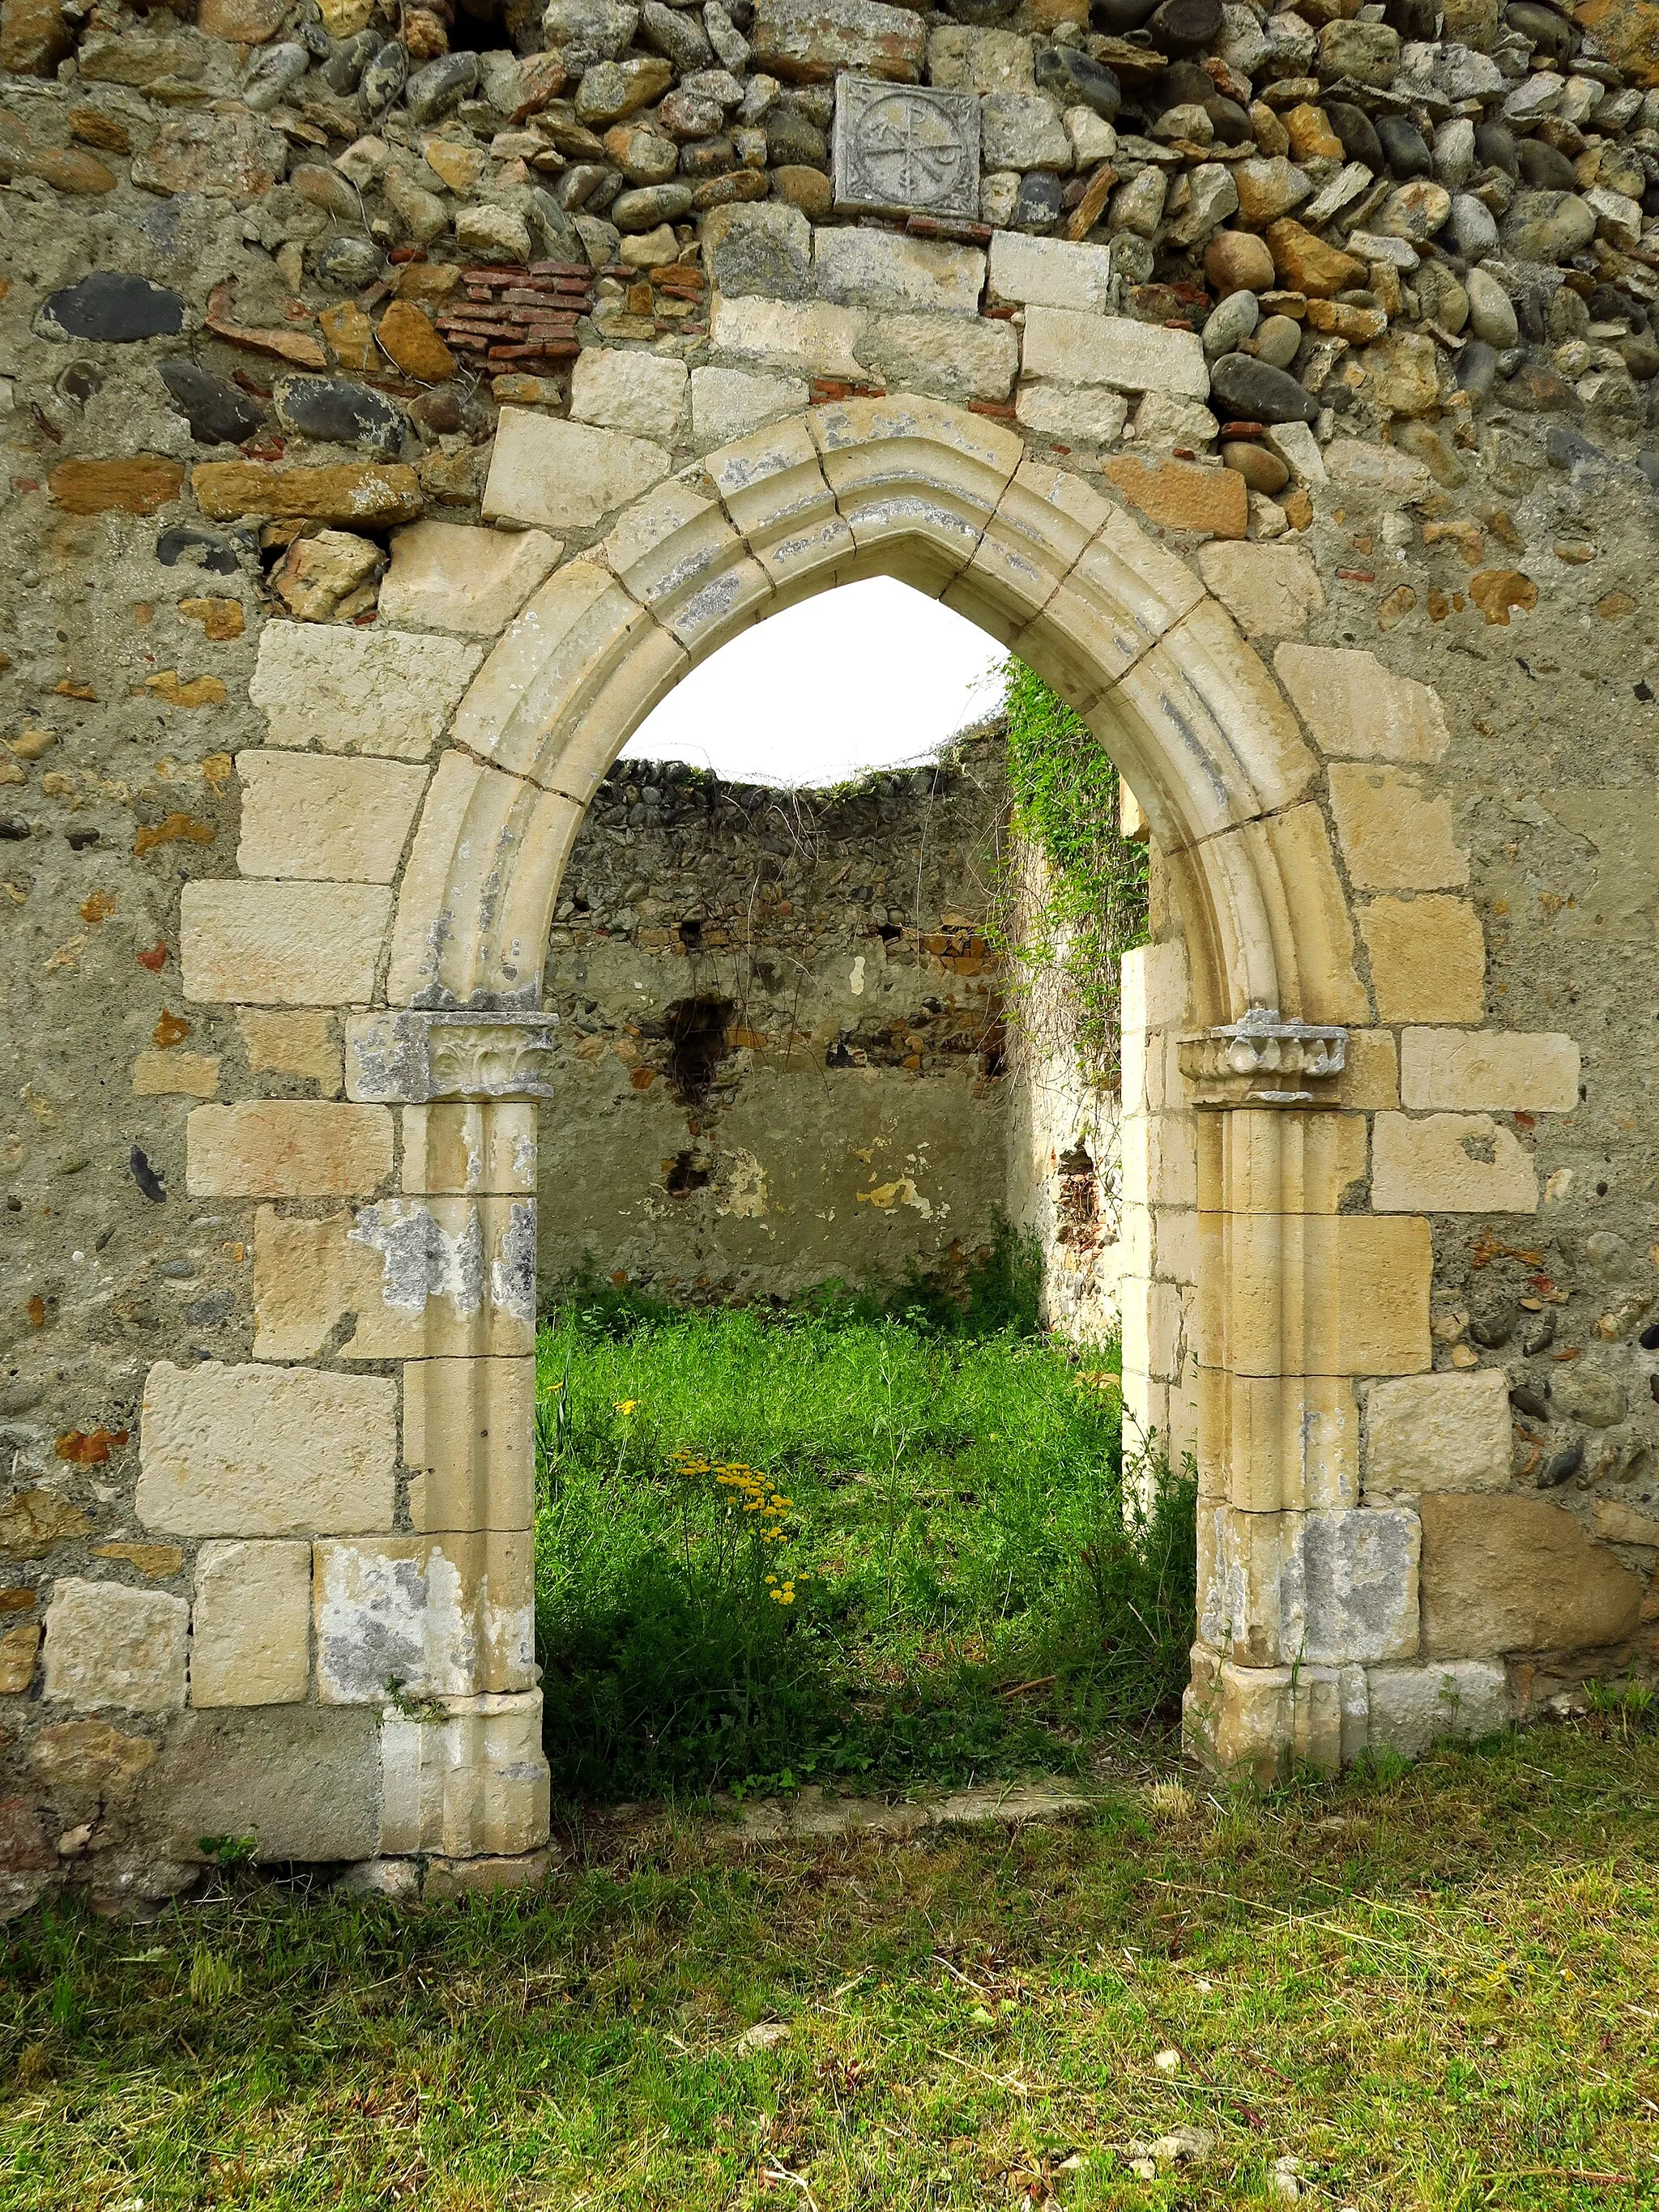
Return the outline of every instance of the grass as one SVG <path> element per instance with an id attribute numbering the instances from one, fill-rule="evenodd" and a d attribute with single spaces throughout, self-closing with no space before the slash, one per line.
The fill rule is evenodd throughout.
<path id="1" fill-rule="evenodd" d="M 416 2207 L 429 2212 L 684 2208 L 684 2212 L 1031 2206 L 1176 2210 L 1267 2203 L 1278 2161 L 1294 2157 L 1307 2203 L 1369 2212 L 1629 2212 L 1659 2203 L 1659 1741 L 1616 1712 L 1261 1798 L 1120 1783 L 1091 1821 L 1067 1827 L 726 1850 L 707 1824 L 592 1825 L 565 1833 L 566 1863 L 537 1893 L 412 1911 L 226 1876 L 222 1890 L 140 1929 L 53 1909 L 11 1927 L 0 1985 L 0 2212 Z M 1186 2127 L 1210 2139 L 1203 2159 L 1137 2179 L 1133 2153 Z"/>
<path id="2" fill-rule="evenodd" d="M 567 1308 L 542 1334 L 537 1626 L 556 1786 L 577 1796 L 638 1796 L 848 1778 L 890 1786 L 1079 1765 L 1103 1729 L 1162 1725 L 1177 1701 L 1192 1632 L 1194 1537 L 1191 1484 L 1168 1481 L 1144 1525 L 1123 1513 L 1119 1395 L 1111 1357 L 1011 1328 L 947 1334 L 929 1315 L 884 1316 L 842 1304 L 779 1317 L 749 1310 L 642 1315 L 588 1304 Z"/>

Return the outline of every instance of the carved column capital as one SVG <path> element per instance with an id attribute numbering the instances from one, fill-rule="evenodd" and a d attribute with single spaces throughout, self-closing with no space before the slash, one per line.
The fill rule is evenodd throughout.
<path id="1" fill-rule="evenodd" d="M 355 1101 L 410 1104 L 548 1098 L 553 1094 L 547 1063 L 554 1045 L 556 1016 L 544 1014 L 401 1009 L 353 1018 L 346 1024 L 346 1095 Z"/>
<path id="2" fill-rule="evenodd" d="M 1346 1065 L 1348 1031 L 1343 1027 L 1281 1019 L 1277 1008 L 1252 1008 L 1237 1022 L 1181 1037 L 1179 1043 L 1181 1069 L 1194 1086 L 1193 1104 L 1203 1108 L 1306 1108 L 1336 1104 L 1335 1085 Z"/>

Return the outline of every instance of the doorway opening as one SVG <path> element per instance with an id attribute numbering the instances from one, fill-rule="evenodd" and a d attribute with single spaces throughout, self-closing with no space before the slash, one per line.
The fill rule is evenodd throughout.
<path id="1" fill-rule="evenodd" d="M 1115 775 L 1087 727 L 969 625 L 899 584 L 828 592 L 807 607 L 817 640 L 809 652 L 783 614 L 715 654 L 651 718 L 599 787 L 569 858 L 550 939 L 545 988 L 564 1056 L 541 1127 L 542 1300 L 538 1430 L 538 1632 L 555 1787 L 580 1796 L 952 1782 L 1088 1765 L 1105 1741 L 1174 1727 L 1191 1638 L 1195 1548 L 1191 1487 L 1180 1473 L 1126 1485 L 1117 1312 L 1116 989 L 1079 1019 L 1075 983 L 1144 935 L 1146 852 L 1121 836 Z M 811 660 L 827 694 L 840 668 L 876 695 L 901 665 L 909 689 L 899 708 L 780 711 L 777 670 Z M 1102 919 L 1088 905 L 1105 856 L 1140 894 Z"/>

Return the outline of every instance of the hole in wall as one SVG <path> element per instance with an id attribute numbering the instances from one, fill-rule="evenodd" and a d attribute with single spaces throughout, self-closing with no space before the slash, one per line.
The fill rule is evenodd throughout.
<path id="1" fill-rule="evenodd" d="M 723 999 L 694 996 L 674 1002 L 665 1010 L 661 1030 L 672 1048 L 666 1070 L 674 1095 L 684 1105 L 698 1106 L 706 1099 L 720 1065 L 732 1052 L 727 1033 L 734 1009 L 731 1001 Z"/>

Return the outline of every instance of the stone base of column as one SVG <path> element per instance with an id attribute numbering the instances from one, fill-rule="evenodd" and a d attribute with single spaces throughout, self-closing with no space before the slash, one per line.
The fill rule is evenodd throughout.
<path id="1" fill-rule="evenodd" d="M 538 1691 L 441 1698 L 417 1716 L 388 1711 L 381 1725 L 381 1851 L 387 1858 L 418 1855 L 441 1859 L 514 1859 L 545 1846 L 550 1832 L 550 1773 L 541 1746 L 543 1695 Z"/>
<path id="2" fill-rule="evenodd" d="M 1357 1755 L 1365 1741 L 1365 1684 L 1364 1669 L 1357 1666 L 1239 1667 L 1200 1643 L 1191 1649 L 1191 1679 L 1182 1698 L 1183 1747 L 1188 1754 L 1217 1772 L 1249 1776 L 1265 1784 L 1281 1779 L 1296 1765 L 1332 1773 Z"/>

